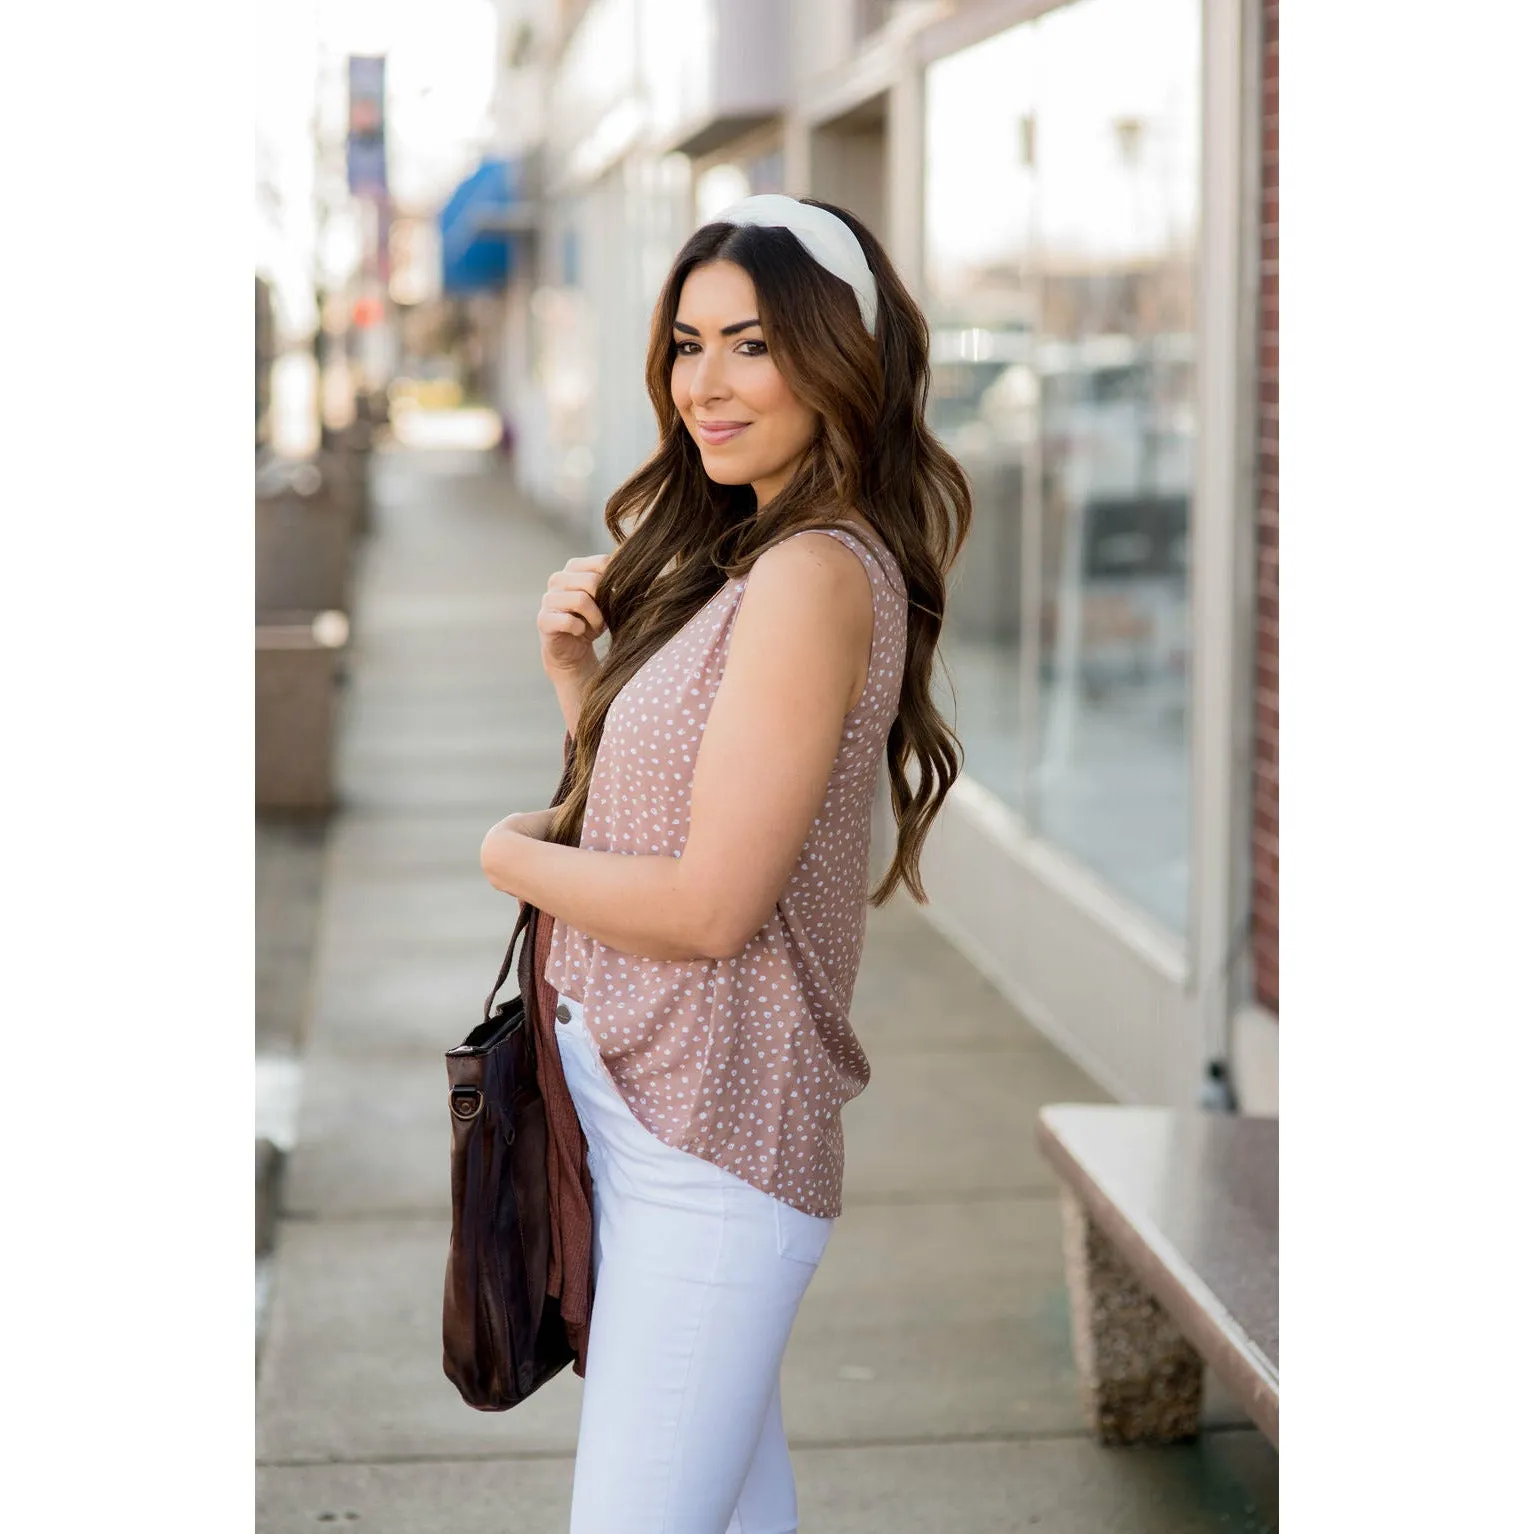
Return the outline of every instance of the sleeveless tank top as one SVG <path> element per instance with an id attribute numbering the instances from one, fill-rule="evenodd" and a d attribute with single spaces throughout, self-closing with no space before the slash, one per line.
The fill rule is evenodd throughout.
<path id="1" fill-rule="evenodd" d="M 737 958 L 675 961 L 639 957 L 610 948 L 556 918 L 543 977 L 561 993 L 579 1002 L 612 1079 L 639 1122 L 667 1145 L 698 1155 L 785 1203 L 817 1217 L 840 1215 L 843 1166 L 841 1108 L 868 1084 L 871 1068 L 850 1024 L 850 1006 L 866 930 L 872 809 L 888 734 L 897 714 L 905 664 L 907 594 L 897 563 L 882 542 L 839 527 L 791 535 L 835 537 L 860 556 L 874 597 L 868 678 L 856 706 L 844 719 L 842 739 L 820 811 L 769 919 Z M 694 757 L 720 683 L 747 575 L 730 581 L 636 672 L 609 708 L 593 772 L 580 846 L 598 851 L 680 856 L 688 834 Z"/>

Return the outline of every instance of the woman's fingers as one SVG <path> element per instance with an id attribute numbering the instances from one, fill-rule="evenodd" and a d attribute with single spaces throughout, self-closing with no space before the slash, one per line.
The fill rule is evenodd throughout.
<path id="1" fill-rule="evenodd" d="M 581 590 L 594 598 L 601 576 L 601 571 L 574 571 L 568 569 L 555 572 L 549 577 L 548 591 Z"/>
<path id="2" fill-rule="evenodd" d="M 601 612 L 592 596 L 579 586 L 550 590 L 543 599 L 540 612 L 540 627 L 543 615 L 548 613 L 573 614 L 580 618 L 593 637 L 598 636 L 606 625 Z M 558 631 L 572 631 L 562 628 Z"/>
<path id="3" fill-rule="evenodd" d="M 572 588 L 583 589 L 594 596 L 601 576 L 610 558 L 608 555 L 579 556 L 568 561 L 563 569 L 554 572 L 549 576 L 547 585 L 549 590 Z"/>
<path id="4" fill-rule="evenodd" d="M 537 623 L 545 665 L 561 671 L 589 665 L 595 642 L 606 629 L 605 617 L 595 599 L 596 591 L 610 555 L 589 555 L 571 559 L 562 570 L 554 571 L 548 579 L 546 592 L 540 604 Z"/>

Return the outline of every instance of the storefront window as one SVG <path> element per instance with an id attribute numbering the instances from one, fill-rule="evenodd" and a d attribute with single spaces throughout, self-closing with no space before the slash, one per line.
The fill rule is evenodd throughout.
<path id="1" fill-rule="evenodd" d="M 935 331 L 968 325 L 971 349 L 946 400 L 935 355 L 933 420 L 975 481 L 977 529 L 956 585 L 948 654 L 958 691 L 957 724 L 973 775 L 1018 810 L 1031 829 L 1060 846 L 1176 933 L 1188 925 L 1187 556 L 1195 455 L 1195 267 L 1198 224 L 1199 0 L 1080 0 L 936 64 L 929 74 L 927 284 Z"/>
<path id="2" fill-rule="evenodd" d="M 932 345 L 928 424 L 967 470 L 973 494 L 972 529 L 952 578 L 942 648 L 955 690 L 949 716 L 964 744 L 967 772 L 1021 814 L 1024 804 L 1022 591 L 1025 443 L 1031 427 L 1033 377 L 1028 363 L 1031 320 L 1024 262 L 1035 180 L 1020 130 L 1031 92 L 1032 27 L 1020 26 L 935 64 L 928 72 L 927 94 L 924 276 Z M 938 701 L 948 705 L 946 690 L 939 684 Z"/>

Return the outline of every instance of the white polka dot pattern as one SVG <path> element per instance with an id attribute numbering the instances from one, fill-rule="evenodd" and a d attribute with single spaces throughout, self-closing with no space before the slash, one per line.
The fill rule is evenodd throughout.
<path id="1" fill-rule="evenodd" d="M 843 1164 L 841 1107 L 867 1085 L 871 1068 L 850 1024 L 850 1004 L 865 939 L 872 807 L 888 733 L 896 716 L 904 672 L 907 612 L 905 585 L 895 561 L 881 542 L 866 550 L 857 534 L 810 530 L 792 536 L 834 536 L 864 560 L 875 604 L 868 681 L 846 724 L 823 805 L 771 917 L 738 957 L 726 960 L 664 961 L 624 954 L 555 919 L 545 977 L 558 991 L 583 1003 L 588 1026 L 619 1089 L 639 1121 L 662 1141 L 711 1162 L 798 1209 L 824 1218 L 840 1215 Z M 724 672 L 731 630 L 749 575 L 730 581 L 637 671 L 610 706 L 595 766 L 581 838 L 581 847 L 619 853 L 680 855 L 687 839 L 695 752 Z"/>

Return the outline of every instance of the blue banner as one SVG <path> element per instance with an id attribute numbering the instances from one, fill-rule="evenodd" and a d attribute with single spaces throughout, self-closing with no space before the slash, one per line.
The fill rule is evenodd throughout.
<path id="1" fill-rule="evenodd" d="M 505 159 L 488 159 L 456 188 L 439 215 L 443 270 L 442 291 L 449 295 L 498 290 L 506 285 L 511 271 L 511 234 L 505 217 L 521 198 L 516 163 Z"/>

